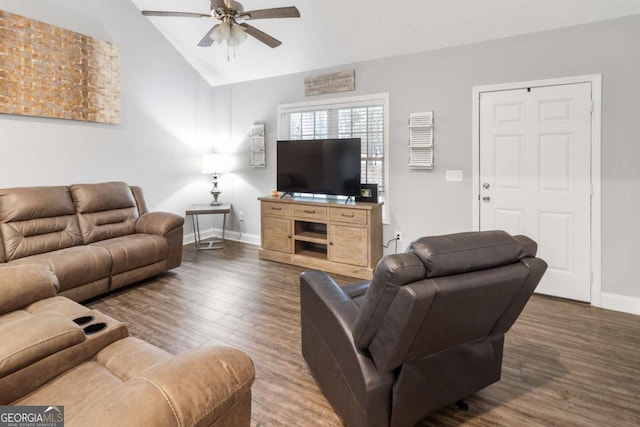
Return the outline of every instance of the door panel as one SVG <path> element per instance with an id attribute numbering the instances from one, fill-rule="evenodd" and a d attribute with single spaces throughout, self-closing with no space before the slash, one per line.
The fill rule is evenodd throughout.
<path id="1" fill-rule="evenodd" d="M 291 236 L 292 230 L 292 220 L 289 218 L 262 216 L 262 245 L 264 249 L 287 253 L 292 253 L 292 240 Z"/>
<path id="2" fill-rule="evenodd" d="M 568 214 L 564 214 L 545 212 L 541 212 L 539 218 L 540 252 L 545 254 L 545 260 L 548 264 L 548 269 L 567 272 L 571 272 L 571 235 L 573 234 L 572 225 L 572 216 Z"/>
<path id="3" fill-rule="evenodd" d="M 550 265 L 536 292 L 590 302 L 591 263 L 590 259 L 591 135 L 591 85 L 586 83 L 482 93 L 480 101 L 480 230 L 502 229 L 512 234 L 526 234 L 538 243 L 538 255 Z"/>
<path id="4" fill-rule="evenodd" d="M 573 140 L 572 135 L 564 134 L 549 134 L 545 135 L 540 135 L 539 145 L 540 149 L 539 155 L 540 167 L 539 175 L 540 179 L 540 191 L 545 192 L 556 192 L 560 191 L 567 192 L 572 192 L 572 165 L 571 160 L 573 157 Z"/>
<path id="5" fill-rule="evenodd" d="M 494 160 L 495 167 L 494 180 L 496 188 L 502 190 L 524 190 L 524 175 L 525 171 L 524 158 L 524 135 L 511 135 L 509 136 L 499 136 L 495 138 L 494 144 L 495 162 Z"/>
<path id="6" fill-rule="evenodd" d="M 367 266 L 368 256 L 368 233 L 367 228 L 348 225 L 341 225 L 331 224 L 329 227 L 329 239 L 330 243 L 328 256 L 330 261 L 359 266 Z"/>

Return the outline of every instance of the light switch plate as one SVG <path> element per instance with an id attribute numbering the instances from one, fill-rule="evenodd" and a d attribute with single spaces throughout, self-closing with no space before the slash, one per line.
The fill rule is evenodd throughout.
<path id="1" fill-rule="evenodd" d="M 445 180 L 451 182 L 462 182 L 463 180 L 463 171 L 461 170 L 446 170 L 445 176 Z"/>

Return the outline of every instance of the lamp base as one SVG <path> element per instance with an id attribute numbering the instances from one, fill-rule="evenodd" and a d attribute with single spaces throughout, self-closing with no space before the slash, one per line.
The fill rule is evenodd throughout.
<path id="1" fill-rule="evenodd" d="M 224 204 L 222 202 L 218 200 L 218 198 L 221 193 L 221 192 L 218 188 L 218 178 L 217 174 L 214 173 L 212 176 L 213 180 L 213 187 L 210 193 L 212 195 L 213 199 L 210 203 L 211 206 L 216 206 Z"/>

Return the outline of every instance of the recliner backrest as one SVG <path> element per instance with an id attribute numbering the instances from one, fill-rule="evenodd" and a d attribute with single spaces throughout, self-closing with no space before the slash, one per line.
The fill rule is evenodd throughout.
<path id="1" fill-rule="evenodd" d="M 356 318 L 352 334 L 356 346 L 360 349 L 366 349 L 381 325 L 391 304 L 395 298 L 398 291 L 402 286 L 424 278 L 425 274 L 425 269 L 423 264 L 417 256 L 411 253 L 389 255 L 381 259 L 376 268 L 371 282 Z"/>
<path id="2" fill-rule="evenodd" d="M 409 252 L 415 253 L 424 264 L 427 270 L 426 278 L 432 278 L 476 271 L 513 263 L 518 261 L 523 249 L 519 241 L 504 231 L 495 230 L 482 232 L 469 232 L 437 236 L 424 237 L 412 242 L 409 248 Z"/>
<path id="3" fill-rule="evenodd" d="M 532 242 L 525 238 L 518 239 L 499 231 L 490 231 L 424 238 L 413 243 L 408 252 L 421 260 L 426 269 L 422 279 L 407 283 L 395 290 L 393 301 L 389 304 L 368 348 L 378 368 L 382 373 L 394 369 L 403 363 L 437 353 L 450 348 L 485 338 L 493 334 L 504 333 L 513 324 L 538 282 L 546 266 L 543 261 L 531 257 L 531 246 L 525 250 L 522 243 Z M 521 262 L 521 258 L 527 258 L 529 264 Z"/>
<path id="4" fill-rule="evenodd" d="M 60 186 L 43 187 L 13 188 L 0 189 L 0 233 L 2 250 L 0 252 L 1 261 L 6 262 L 29 256 L 75 246 L 82 243 L 78 221 L 75 209 L 68 187 Z"/>
<path id="5" fill-rule="evenodd" d="M 83 242 L 85 244 L 135 233 L 135 222 L 140 215 L 134 194 L 128 184 L 121 182 L 109 182 L 97 184 L 77 184 L 70 187 L 73 200 L 77 214 Z"/>

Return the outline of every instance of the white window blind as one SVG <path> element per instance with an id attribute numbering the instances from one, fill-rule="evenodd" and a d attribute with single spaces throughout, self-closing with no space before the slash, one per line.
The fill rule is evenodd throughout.
<path id="1" fill-rule="evenodd" d="M 296 104 L 281 105 L 278 109 L 279 129 L 279 139 L 297 140 L 331 138 L 361 138 L 361 183 L 378 184 L 378 193 L 379 201 L 385 202 L 384 217 L 388 219 L 388 173 L 386 169 L 386 156 L 388 148 L 388 98 L 387 94 L 328 100 Z"/>

